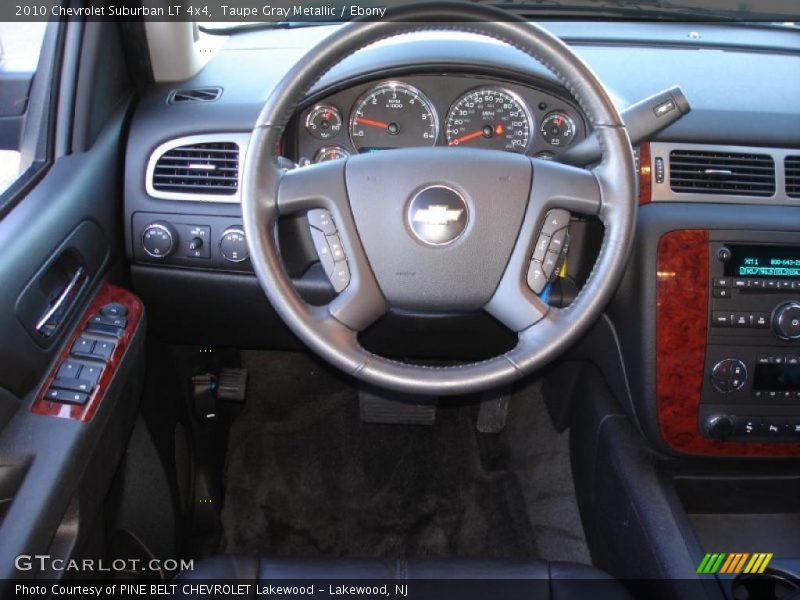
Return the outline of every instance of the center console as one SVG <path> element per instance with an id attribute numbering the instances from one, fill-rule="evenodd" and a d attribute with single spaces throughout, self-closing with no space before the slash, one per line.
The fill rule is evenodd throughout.
<path id="1" fill-rule="evenodd" d="M 656 391 L 661 438 L 674 450 L 694 454 L 744 456 L 800 456 L 800 236 L 796 233 L 698 229 L 670 231 L 661 237 L 658 245 Z"/>

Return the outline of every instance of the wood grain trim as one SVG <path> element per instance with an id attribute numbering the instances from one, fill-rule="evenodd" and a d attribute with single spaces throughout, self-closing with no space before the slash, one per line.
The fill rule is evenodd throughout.
<path id="1" fill-rule="evenodd" d="M 659 424 L 662 438 L 675 451 L 700 455 L 766 457 L 800 456 L 800 443 L 780 443 L 764 444 L 733 442 L 714 442 L 700 435 L 698 427 L 698 412 L 703 382 L 708 312 L 708 283 L 709 235 L 707 230 L 681 230 L 667 233 L 660 239 L 657 254 L 657 325 L 656 390 Z"/>
<path id="2" fill-rule="evenodd" d="M 142 317 L 143 306 L 140 300 L 128 290 L 106 283 L 97 293 L 88 309 L 82 317 L 61 353 L 54 367 L 39 391 L 30 411 L 36 414 L 71 419 L 87 423 L 95 414 L 107 392 L 116 370 L 129 345 Z M 85 404 L 80 405 L 52 402 L 44 396 L 55 377 L 62 362 L 68 358 L 71 347 L 83 331 L 89 319 L 100 311 L 104 305 L 112 302 L 119 303 L 128 308 L 127 325 L 102 373 L 94 390 Z"/>
<path id="3" fill-rule="evenodd" d="M 640 206 L 651 202 L 652 196 L 652 173 L 650 143 L 644 143 L 639 148 L 639 204 Z"/>

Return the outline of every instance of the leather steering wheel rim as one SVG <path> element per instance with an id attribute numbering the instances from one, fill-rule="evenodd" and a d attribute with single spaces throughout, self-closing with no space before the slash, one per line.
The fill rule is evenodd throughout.
<path id="1" fill-rule="evenodd" d="M 317 354 L 341 370 L 365 382 L 405 393 L 436 396 L 470 393 L 507 384 L 546 365 L 573 344 L 598 320 L 622 277 L 630 251 L 637 211 L 637 191 L 631 143 L 619 114 L 598 78 L 568 46 L 536 24 L 508 20 L 509 15 L 479 4 L 413 4 L 395 12 L 391 21 L 347 23 L 306 54 L 286 75 L 270 95 L 253 130 L 245 161 L 242 183 L 242 218 L 254 271 L 272 306 L 294 333 Z M 387 311 L 388 305 L 362 245 L 364 232 L 356 226 L 357 215 L 348 196 L 349 183 L 362 163 L 382 160 L 374 157 L 388 154 L 414 168 L 412 152 L 401 150 L 356 157 L 288 171 L 278 165 L 277 149 L 287 123 L 314 84 L 335 65 L 366 46 L 403 33 L 444 30 L 478 34 L 509 44 L 541 62 L 557 76 L 578 103 L 598 136 L 603 153 L 602 162 L 590 171 L 525 157 L 527 168 L 518 155 L 497 164 L 522 177 L 525 167 L 530 171 L 530 190 L 521 224 L 499 283 L 485 309 L 518 333 L 518 345 L 505 354 L 484 361 L 445 367 L 410 365 L 372 354 L 359 344 L 357 334 Z M 599 217 L 606 231 L 594 268 L 574 302 L 564 309 L 549 308 L 525 285 L 525 272 L 547 209 L 559 208 Z M 278 217 L 315 208 L 327 208 L 335 218 L 350 263 L 351 285 L 326 307 L 311 306 L 300 298 L 282 264 L 276 238 Z M 448 168 L 448 153 L 465 149 L 433 148 L 415 152 Z M 460 155 L 484 164 L 491 154 L 511 154 L 488 150 Z"/>

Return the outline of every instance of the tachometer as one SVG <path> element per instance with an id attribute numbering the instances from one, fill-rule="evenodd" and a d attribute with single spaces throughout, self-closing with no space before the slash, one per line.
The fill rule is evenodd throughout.
<path id="1" fill-rule="evenodd" d="M 436 112 L 432 104 L 422 92 L 410 85 L 399 82 L 385 82 L 371 89 L 356 102 L 350 120 L 350 134 L 353 145 L 358 152 L 368 152 L 376 150 L 420 146 L 433 146 L 436 142 L 438 131 L 438 120 Z"/>
<path id="2" fill-rule="evenodd" d="M 528 148 L 530 141 L 530 133 L 533 127 L 532 118 L 528 109 L 523 101 L 513 93 L 507 90 L 491 87 L 476 89 L 466 93 L 454 103 L 447 116 L 446 129 L 447 144 L 451 146 L 464 145 L 474 147 L 496 149 L 524 153 Z"/>

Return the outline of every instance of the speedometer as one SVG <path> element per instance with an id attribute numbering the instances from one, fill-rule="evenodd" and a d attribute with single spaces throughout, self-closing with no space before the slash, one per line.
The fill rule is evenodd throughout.
<path id="1" fill-rule="evenodd" d="M 385 82 L 371 89 L 356 102 L 350 121 L 350 134 L 353 145 L 359 153 L 394 148 L 435 145 L 438 133 L 438 118 L 433 105 L 421 91 L 407 84 L 399 82 Z"/>
<path id="2" fill-rule="evenodd" d="M 511 91 L 499 88 L 487 87 L 476 89 L 466 93 L 455 102 L 447 115 L 446 130 L 447 143 L 451 146 L 466 146 L 495 149 L 523 153 L 528 149 L 533 128 L 532 117 L 524 102 Z"/>

